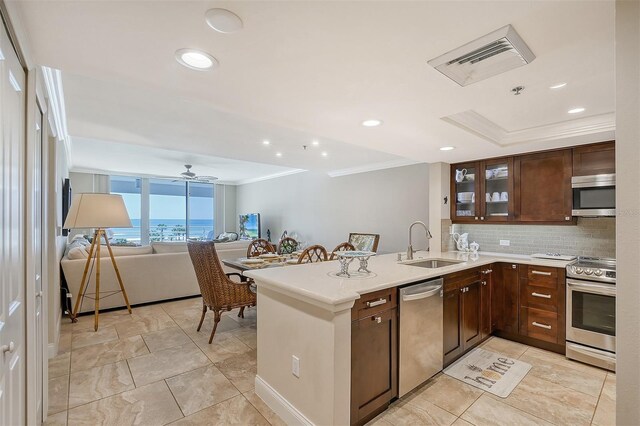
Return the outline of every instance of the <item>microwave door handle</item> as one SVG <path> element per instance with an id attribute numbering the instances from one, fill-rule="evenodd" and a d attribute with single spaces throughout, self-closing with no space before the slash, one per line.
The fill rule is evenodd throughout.
<path id="1" fill-rule="evenodd" d="M 573 280 L 567 279 L 567 286 L 572 290 L 576 290 L 585 292 L 610 296 L 616 297 L 616 291 L 615 286 L 606 286 L 594 284 L 586 284 Z"/>

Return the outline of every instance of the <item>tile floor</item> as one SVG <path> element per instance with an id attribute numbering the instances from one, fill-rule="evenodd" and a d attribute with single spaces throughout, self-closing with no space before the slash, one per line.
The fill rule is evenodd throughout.
<path id="1" fill-rule="evenodd" d="M 201 333 L 195 331 L 201 312 L 201 298 L 195 298 L 136 308 L 130 316 L 124 310 L 100 314 L 100 332 L 93 332 L 93 316 L 84 316 L 75 325 L 65 321 L 62 328 L 59 355 L 49 361 L 49 425 L 101 424 L 108 425 L 119 424 L 161 425 L 170 423 L 194 425 L 226 424 L 279 425 L 284 423 L 254 394 L 254 378 L 256 371 L 256 309 L 246 310 L 244 319 L 236 317 L 236 310 L 224 314 L 212 345 L 207 342 L 213 323 L 213 315 L 208 313 Z M 563 356 L 494 337 L 482 345 L 487 349 L 526 361 L 534 366 L 508 398 L 502 399 L 442 374 L 398 401 L 370 424 L 381 425 L 550 425 L 590 425 L 606 426 L 615 424 L 615 374 L 569 360 Z"/>
<path id="2" fill-rule="evenodd" d="M 171 423 L 188 425 L 225 424 L 279 425 L 284 423 L 254 394 L 254 378 L 256 371 L 256 309 L 245 309 L 245 318 L 237 318 L 237 310 L 222 315 L 213 344 L 208 345 L 208 337 L 213 327 L 213 313 L 208 313 L 201 332 L 195 331 L 201 314 L 201 298 L 190 299 L 136 308 L 131 316 L 125 311 L 115 311 L 101 314 L 99 332 L 93 332 L 93 316 L 82 316 L 76 325 L 64 320 L 61 333 L 59 356 L 49 360 L 49 414 L 47 425 L 101 424 L 106 425 L 138 424 L 143 425 L 162 425 Z"/>
<path id="3" fill-rule="evenodd" d="M 392 425 L 478 425 L 586 425 L 615 426 L 615 374 L 591 366 L 568 360 L 564 356 L 494 337 L 482 344 L 485 349 L 519 359 L 532 365 L 532 369 L 506 399 L 501 398 L 452 378 L 442 373 L 424 385 L 397 401 L 385 412 L 368 424 L 377 426 Z"/>

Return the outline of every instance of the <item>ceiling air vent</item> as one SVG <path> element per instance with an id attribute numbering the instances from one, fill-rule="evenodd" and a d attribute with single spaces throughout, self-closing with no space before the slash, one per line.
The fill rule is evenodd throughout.
<path id="1" fill-rule="evenodd" d="M 464 86 L 490 77 L 527 64 L 534 60 L 535 56 L 526 44 L 511 25 L 507 25 L 445 54 L 431 60 L 427 63 L 460 85 Z"/>

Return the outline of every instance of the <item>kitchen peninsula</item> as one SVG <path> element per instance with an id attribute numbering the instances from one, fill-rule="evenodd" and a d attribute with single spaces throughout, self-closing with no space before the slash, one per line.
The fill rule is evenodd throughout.
<path id="1" fill-rule="evenodd" d="M 288 267 L 250 271 L 244 274 L 256 280 L 258 291 L 258 311 L 256 392 L 287 424 L 346 424 L 361 423 L 386 407 L 384 401 L 374 401 L 359 414 L 352 401 L 352 352 L 361 350 L 352 346 L 352 326 L 357 320 L 368 319 L 367 324 L 385 324 L 391 334 L 388 340 L 390 365 L 381 381 L 388 381 L 390 390 L 380 398 L 388 400 L 397 395 L 397 384 L 396 287 L 445 276 L 444 293 L 449 292 L 464 304 L 462 293 L 473 287 L 465 279 L 491 273 L 490 265 L 508 265 L 509 269 L 503 276 L 515 270 L 515 276 L 500 284 L 494 283 L 496 288 L 492 297 L 497 309 L 503 308 L 498 304 L 511 303 L 517 299 L 506 297 L 495 299 L 499 294 L 518 292 L 518 285 L 527 285 L 527 273 L 534 281 L 539 275 L 531 275 L 532 266 L 544 272 L 547 287 L 564 286 L 564 269 L 568 262 L 519 256 L 486 253 L 474 256 L 466 253 L 439 253 L 417 252 L 413 261 L 397 262 L 397 254 L 380 255 L 369 260 L 369 268 L 372 272 L 369 276 L 358 278 L 335 277 L 338 267 L 337 262 L 325 262 Z M 554 302 L 553 326 L 542 332 L 519 327 L 517 321 L 497 327 L 510 333 L 534 339 L 552 350 L 561 348 L 564 343 L 563 298 Z M 447 327 L 459 327 L 445 321 L 444 363 L 459 358 L 471 345 L 481 342 L 481 336 L 468 341 L 460 340 L 459 347 L 447 348 Z M 389 293 L 390 297 L 380 297 L 391 313 L 387 316 L 377 313 L 386 308 L 376 303 L 358 304 L 368 295 L 380 291 Z M 410 265 L 426 259 L 441 259 L 460 262 L 443 267 L 429 268 Z M 491 279 L 487 276 L 473 280 L 478 298 L 478 318 L 480 314 L 481 283 L 491 292 Z M 493 320 L 487 310 L 489 324 L 482 337 L 491 334 Z M 523 309 L 527 312 L 527 306 L 512 306 L 514 310 Z M 381 383 L 373 379 L 367 386 Z M 375 376 L 378 372 L 369 370 L 368 375 Z M 506 312 L 500 311 L 500 316 L 509 317 Z M 368 312 L 363 314 L 367 307 L 375 307 Z M 430 321 L 427 312 L 423 321 Z M 371 346 L 379 342 L 371 340 Z M 447 281 L 449 275 L 455 279 Z"/>

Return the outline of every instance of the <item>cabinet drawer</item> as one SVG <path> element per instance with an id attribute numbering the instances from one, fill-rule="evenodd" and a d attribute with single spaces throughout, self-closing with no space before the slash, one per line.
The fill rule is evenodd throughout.
<path id="1" fill-rule="evenodd" d="M 557 288 L 558 268 L 538 266 L 529 265 L 527 272 L 528 281 L 529 285 L 544 287 Z"/>
<path id="2" fill-rule="evenodd" d="M 537 339 L 553 343 L 557 343 L 558 335 L 558 317 L 556 313 L 532 308 L 523 307 L 521 310 L 520 334 L 528 336 Z"/>
<path id="3" fill-rule="evenodd" d="M 448 274 L 443 277 L 444 281 L 444 291 L 446 292 L 451 291 L 462 288 L 469 285 L 473 283 L 481 280 L 481 268 L 475 268 L 466 270 L 449 274 Z M 485 270 L 489 267 L 484 267 Z"/>
<path id="4" fill-rule="evenodd" d="M 557 288 L 544 287 L 531 285 L 526 285 L 522 287 L 521 298 L 521 302 L 522 306 L 553 312 L 558 312 L 558 299 Z"/>
<path id="5" fill-rule="evenodd" d="M 352 319 L 361 319 L 382 312 L 389 310 L 397 306 L 397 290 L 394 286 L 394 288 L 387 289 L 362 295 L 360 299 L 356 300 L 352 309 Z"/>

